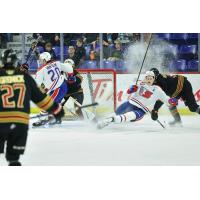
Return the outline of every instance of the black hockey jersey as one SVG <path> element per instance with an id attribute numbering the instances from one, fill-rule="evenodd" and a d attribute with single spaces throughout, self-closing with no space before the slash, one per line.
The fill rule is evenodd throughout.
<path id="1" fill-rule="evenodd" d="M 15 69 L 6 69 L 2 68 L 0 71 L 0 124 L 5 123 L 17 123 L 24 124 L 28 125 L 29 121 L 30 105 L 31 100 L 39 107 L 43 110 L 50 111 L 54 110 L 56 108 L 57 104 L 54 103 L 51 97 L 41 92 L 33 78 L 29 74 L 21 72 Z"/>
<path id="2" fill-rule="evenodd" d="M 177 97 L 179 97 L 184 85 L 184 83 L 185 79 L 187 78 L 181 75 L 165 75 L 159 74 L 154 84 L 160 86 L 168 96 L 173 97 L 179 98 Z"/>
<path id="3" fill-rule="evenodd" d="M 82 92 L 83 90 L 81 86 L 82 80 L 83 78 L 77 70 L 74 70 L 74 74 L 76 77 L 76 82 L 74 83 L 68 84 L 68 94 L 74 94 L 72 93 Z"/>

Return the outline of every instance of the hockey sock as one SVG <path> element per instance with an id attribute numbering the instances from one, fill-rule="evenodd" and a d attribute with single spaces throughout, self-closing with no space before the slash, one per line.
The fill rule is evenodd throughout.
<path id="1" fill-rule="evenodd" d="M 114 116 L 114 122 L 117 123 L 129 122 L 136 119 L 136 116 L 134 112 L 127 112 L 127 113 L 120 115 Z"/>
<path id="2" fill-rule="evenodd" d="M 199 106 L 196 111 L 199 115 L 200 113 L 200 106 Z"/>
<path id="3" fill-rule="evenodd" d="M 173 106 L 169 108 L 170 111 L 175 121 L 176 121 L 180 122 L 181 120 L 181 118 L 176 106 Z"/>

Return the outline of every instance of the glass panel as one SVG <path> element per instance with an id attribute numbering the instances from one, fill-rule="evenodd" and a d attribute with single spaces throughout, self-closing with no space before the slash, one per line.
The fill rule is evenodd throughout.
<path id="1" fill-rule="evenodd" d="M 138 73 L 143 63 L 142 72 L 151 68 L 155 67 L 164 72 L 199 72 L 198 47 L 198 33 L 131 33 L 51 33 L 28 33 L 24 34 L 14 33 L 0 33 L 0 52 L 10 47 L 16 51 L 19 58 L 19 64 L 26 62 L 30 65 L 30 72 L 35 72 L 39 66 L 38 58 L 40 53 L 46 51 L 50 52 L 52 59 L 63 61 L 66 59 L 73 59 L 77 68 L 86 69 L 115 69 L 119 73 Z"/>

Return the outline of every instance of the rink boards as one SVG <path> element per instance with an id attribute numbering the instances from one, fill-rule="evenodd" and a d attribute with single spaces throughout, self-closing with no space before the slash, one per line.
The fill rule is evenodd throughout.
<path id="1" fill-rule="evenodd" d="M 137 78 L 138 74 L 117 74 L 116 81 L 116 105 L 118 106 L 123 102 L 127 100 L 128 96 L 126 93 L 128 87 L 134 83 Z M 186 76 L 191 83 L 193 88 L 193 92 L 195 96 L 197 103 L 200 101 L 200 74 L 196 73 L 194 74 L 184 74 L 182 75 Z M 100 113 L 110 112 L 112 110 L 109 110 L 109 106 L 105 107 L 110 104 L 109 103 L 107 104 L 105 98 L 106 100 L 106 93 L 109 96 L 110 92 L 110 88 L 109 87 L 107 88 L 103 88 L 104 90 L 104 95 L 96 95 L 96 97 L 95 101 L 99 103 L 99 105 L 96 110 Z M 181 114 L 187 115 L 191 115 L 192 113 L 185 106 L 183 102 L 184 101 L 179 100 L 179 102 L 178 107 Z M 36 113 L 39 111 L 33 103 L 31 106 L 31 111 L 32 113 Z M 166 114 L 169 112 L 165 105 L 161 108 L 161 113 Z M 142 80 L 144 76 L 145 75 L 141 75 L 139 80 Z M 98 92 L 101 93 L 102 88 L 100 87 Z M 108 99 L 108 101 L 110 101 L 109 97 Z M 87 97 L 85 97 L 86 99 L 87 101 Z"/>

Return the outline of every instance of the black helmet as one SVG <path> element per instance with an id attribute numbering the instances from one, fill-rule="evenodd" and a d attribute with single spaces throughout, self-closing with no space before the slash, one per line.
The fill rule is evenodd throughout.
<path id="1" fill-rule="evenodd" d="M 155 75 L 155 79 L 157 79 L 157 77 L 158 77 L 160 73 L 158 69 L 156 68 L 151 68 L 150 71 L 154 71 L 153 72 Z"/>
<path id="2" fill-rule="evenodd" d="M 16 53 L 13 49 L 8 49 L 4 51 L 1 55 L 1 65 L 4 67 L 9 67 L 13 68 L 11 67 L 16 67 L 16 64 L 18 59 Z"/>

